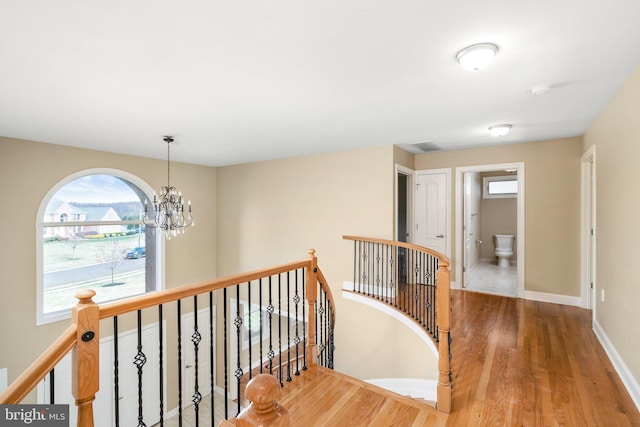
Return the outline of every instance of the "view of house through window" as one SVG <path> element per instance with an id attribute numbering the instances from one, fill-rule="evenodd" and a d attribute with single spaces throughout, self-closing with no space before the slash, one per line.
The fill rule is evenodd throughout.
<path id="1" fill-rule="evenodd" d="M 140 294 L 156 289 L 155 266 L 155 234 L 152 229 L 145 229 L 143 221 L 145 194 L 139 187 L 127 180 L 114 175 L 100 174 L 91 174 L 79 177 L 60 187 L 47 202 L 42 221 L 42 272 L 41 317 L 45 318 L 68 312 L 76 303 L 75 295 L 79 290 L 89 288 L 97 292 L 94 301 L 98 303 Z"/>

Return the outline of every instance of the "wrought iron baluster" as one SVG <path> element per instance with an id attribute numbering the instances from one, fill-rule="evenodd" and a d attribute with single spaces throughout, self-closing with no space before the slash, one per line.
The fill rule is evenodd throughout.
<path id="1" fill-rule="evenodd" d="M 260 315 L 259 324 L 260 336 L 259 340 L 260 364 L 260 374 L 264 373 L 263 372 L 263 330 L 264 324 L 263 326 L 263 321 L 262 298 L 263 300 L 262 291 L 262 277 L 259 280 L 259 307 Z"/>
<path id="2" fill-rule="evenodd" d="M 248 324 L 247 329 L 249 345 L 248 344 L 249 370 L 249 380 L 253 379 L 252 378 L 252 348 L 253 344 L 252 337 L 252 304 L 251 293 L 252 283 L 250 280 L 247 284 L 248 292 L 248 311 L 247 316 Z"/>
<path id="3" fill-rule="evenodd" d="M 318 349 L 321 363 L 323 360 L 325 346 L 324 335 L 323 323 L 324 319 L 324 307 L 321 293 L 317 291 L 316 295 L 318 295 L 319 304 L 320 305 L 316 304 L 317 309 L 316 314 L 316 331 L 319 331 L 316 333 L 317 341 L 321 341 Z M 315 285 L 319 287 L 318 283 Z M 320 327 L 317 326 L 319 322 Z M 322 289 L 319 290 L 322 291 Z M 320 364 L 323 365 L 323 363 Z"/>
<path id="4" fill-rule="evenodd" d="M 114 415 L 114 423 L 116 427 L 119 427 L 120 424 L 119 419 L 119 398 L 120 400 L 119 391 L 119 369 L 118 340 L 118 316 L 113 316 L 113 327 L 114 349 Z"/>
<path id="5" fill-rule="evenodd" d="M 353 263 L 354 261 L 353 291 L 356 292 L 356 288 L 357 278 L 359 273 L 358 264 L 359 256 L 359 252 L 358 248 L 359 246 L 359 242 L 355 240 L 354 241 L 354 258 Z"/>
<path id="6" fill-rule="evenodd" d="M 302 369 L 307 370 L 306 360 L 306 356 L 307 352 L 306 353 L 307 331 L 307 319 L 305 311 L 305 308 L 307 304 L 306 283 L 306 274 L 303 274 L 302 279 L 302 289 L 303 301 L 302 308 L 303 330 L 303 341 L 302 339 L 303 345 L 303 365 Z"/>
<path id="7" fill-rule="evenodd" d="M 290 382 L 292 381 L 291 374 L 291 356 L 290 323 L 291 314 L 290 309 L 290 273 L 291 272 L 287 271 L 286 279 L 287 285 L 287 381 Z"/>
<path id="8" fill-rule="evenodd" d="M 272 303 L 272 276 L 269 277 L 268 286 L 269 291 L 268 294 L 268 301 L 269 303 L 267 308 L 268 316 L 269 347 L 269 351 L 267 355 L 269 360 L 269 374 L 272 375 L 273 373 L 273 360 L 275 356 L 273 349 L 272 336 L 272 318 L 274 310 L 274 307 Z"/>
<path id="9" fill-rule="evenodd" d="M 49 401 L 51 405 L 55 404 L 55 369 L 51 369 L 49 373 Z"/>
<path id="10" fill-rule="evenodd" d="M 234 324 L 236 328 L 236 344 L 237 342 L 236 351 L 236 368 L 234 374 L 236 381 L 237 391 L 238 395 L 236 396 L 237 400 L 237 414 L 239 414 L 241 410 L 241 401 L 240 396 L 241 380 L 243 375 L 243 371 L 241 367 L 241 340 L 242 317 L 240 313 L 240 287 L 238 283 L 236 286 L 236 315 L 234 319 Z"/>
<path id="11" fill-rule="evenodd" d="M 282 292 L 281 285 L 282 273 L 279 273 L 278 276 L 278 342 L 279 358 L 278 379 L 282 387 L 283 384 L 282 377 L 282 342 L 282 311 L 281 296 Z"/>
<path id="12" fill-rule="evenodd" d="M 178 379 L 178 416 L 179 426 L 182 426 L 183 419 L 182 402 L 182 325 L 181 304 L 181 300 L 178 299 L 176 302 L 177 314 L 177 334 L 178 332 L 177 342 L 178 358 L 177 356 Z"/>
<path id="13" fill-rule="evenodd" d="M 294 339 L 296 360 L 296 366 L 295 375 L 298 376 L 300 375 L 299 368 L 299 349 L 300 339 L 298 321 L 299 321 L 298 312 L 298 308 L 300 300 L 298 284 L 298 279 L 299 271 L 305 272 L 303 270 L 296 270 L 295 275 L 295 294 L 294 298 L 295 310 L 295 335 Z"/>
<path id="14" fill-rule="evenodd" d="M 164 427 L 164 389 L 163 354 L 163 307 L 161 303 L 158 306 L 159 340 L 159 405 L 159 413 L 160 419 L 159 423 L 160 427 Z"/>
<path id="15" fill-rule="evenodd" d="M 201 335 L 198 329 L 198 310 L 197 295 L 194 295 L 193 304 L 194 330 L 191 336 L 191 342 L 193 343 L 194 353 L 194 392 L 192 396 L 192 401 L 194 405 L 194 411 L 196 427 L 199 427 L 199 405 L 202 399 L 202 396 L 199 390 L 199 353 L 199 344 L 201 341 Z"/>
<path id="16" fill-rule="evenodd" d="M 210 405 L 211 409 L 210 414 L 210 425 L 215 425 L 214 419 L 214 415 L 215 401 L 214 402 L 215 390 L 214 370 L 215 364 L 214 341 L 214 321 L 213 310 L 214 306 L 213 301 L 213 291 L 209 291 L 209 296 L 209 362 L 210 372 L 209 370 L 210 392 Z"/>
<path id="17" fill-rule="evenodd" d="M 229 419 L 228 404 L 228 358 L 227 327 L 227 289 L 226 286 L 223 290 L 223 336 L 224 348 L 223 352 L 224 358 L 224 397 L 225 419 Z"/>
<path id="18" fill-rule="evenodd" d="M 142 323 L 141 310 L 137 310 L 137 331 L 138 341 L 137 350 L 138 350 L 133 363 L 136 365 L 138 373 L 138 427 L 146 427 L 143 418 L 143 367 L 146 363 L 147 359 L 143 351 L 142 340 Z"/>

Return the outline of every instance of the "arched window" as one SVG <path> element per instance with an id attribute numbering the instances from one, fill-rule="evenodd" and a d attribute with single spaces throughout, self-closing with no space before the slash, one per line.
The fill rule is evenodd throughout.
<path id="1" fill-rule="evenodd" d="M 42 202 L 39 210 L 37 228 L 38 268 L 38 325 L 70 317 L 70 310 L 77 302 L 74 295 L 81 289 L 92 289 L 97 293 L 93 300 L 98 303 L 120 299 L 161 289 L 160 260 L 161 241 L 154 229 L 143 227 L 144 201 L 150 198 L 151 188 L 139 178 L 125 172 L 109 169 L 93 169 L 69 176 L 52 188 Z"/>

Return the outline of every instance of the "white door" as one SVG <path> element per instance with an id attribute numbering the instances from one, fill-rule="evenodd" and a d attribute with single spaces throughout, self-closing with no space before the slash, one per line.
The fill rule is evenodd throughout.
<path id="1" fill-rule="evenodd" d="M 193 404 L 192 399 L 195 392 L 195 386 L 196 354 L 194 344 L 192 339 L 195 329 L 194 318 L 193 311 L 182 316 L 182 380 L 182 396 L 183 408 L 187 407 Z M 210 319 L 209 308 L 198 310 L 198 332 L 200 336 L 200 341 L 198 344 L 198 377 L 198 391 L 203 399 L 211 393 L 210 368 Z M 215 357 L 215 336 L 213 337 L 214 349 L 213 353 Z M 215 308 L 213 322 L 215 335 Z"/>
<path id="2" fill-rule="evenodd" d="M 138 350 L 137 330 L 135 329 L 119 334 L 118 342 L 119 356 L 119 417 L 121 426 L 136 425 L 139 416 L 138 403 L 138 370 L 134 363 Z M 160 400 L 159 385 L 159 332 L 158 323 L 151 324 L 142 328 L 142 351 L 147 358 L 142 371 L 142 385 L 143 419 L 145 424 L 153 425 L 159 421 L 159 404 Z M 166 369 L 167 362 L 165 357 L 163 369 Z"/>
<path id="3" fill-rule="evenodd" d="M 463 209 L 464 221 L 463 225 L 464 239 L 464 243 L 465 251 L 464 249 L 463 280 L 463 287 L 467 286 L 469 276 L 467 273 L 471 270 L 472 247 L 475 243 L 474 240 L 471 216 L 471 177 L 468 173 L 464 173 L 464 205 Z"/>
<path id="4" fill-rule="evenodd" d="M 447 200 L 448 174 L 445 172 L 438 172 L 422 171 L 417 173 L 416 222 L 416 237 L 415 244 L 429 248 L 446 255 L 447 253 L 447 237 L 448 213 Z"/>
<path id="5" fill-rule="evenodd" d="M 133 362 L 137 353 L 137 330 L 134 329 L 118 334 L 119 386 L 119 412 L 120 426 L 137 425 L 138 415 L 138 380 L 137 369 Z M 159 422 L 159 352 L 158 323 L 143 327 L 142 334 L 143 352 L 147 359 L 143 369 L 143 411 L 144 421 L 148 426 Z M 93 404 L 95 426 L 103 426 L 108 427 L 115 425 L 114 410 L 114 387 L 113 336 L 101 338 L 100 347 L 100 389 Z M 55 404 L 70 404 L 70 425 L 76 425 L 77 415 L 77 410 L 71 390 L 71 355 L 69 354 L 57 365 L 54 371 L 55 393 Z M 42 382 L 38 392 L 38 401 L 42 403 L 49 402 L 49 375 Z"/>
<path id="6" fill-rule="evenodd" d="M 113 397 L 112 377 L 111 373 L 113 364 L 112 359 L 112 349 L 113 342 L 110 338 L 105 340 L 101 340 L 100 349 L 100 388 L 93 403 L 94 419 L 94 426 L 99 427 L 109 427 L 113 426 L 112 419 Z M 54 370 L 55 404 L 69 404 L 69 425 L 73 426 L 77 425 L 77 409 L 72 392 L 72 375 L 71 371 L 72 359 L 70 352 L 57 365 Z M 38 391 L 38 403 L 50 402 L 50 377 L 47 375 L 44 379 Z"/>

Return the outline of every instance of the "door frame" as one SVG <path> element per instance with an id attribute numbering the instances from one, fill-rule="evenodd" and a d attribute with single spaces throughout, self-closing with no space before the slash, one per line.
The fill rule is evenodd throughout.
<path id="1" fill-rule="evenodd" d="M 414 221 L 415 216 L 414 193 L 415 171 L 399 164 L 395 164 L 394 185 L 394 230 L 393 232 L 394 240 L 400 240 L 398 234 L 398 214 L 397 216 L 398 208 L 398 175 L 401 174 L 407 176 L 407 198 L 406 202 L 407 218 L 407 229 L 409 236 L 405 239 L 409 243 L 414 243 L 414 232 L 415 228 Z"/>
<path id="2" fill-rule="evenodd" d="M 433 169 L 419 170 L 415 172 L 415 177 L 416 177 L 413 188 L 413 194 L 417 193 L 417 176 L 422 175 L 439 174 L 444 173 L 446 177 L 446 191 L 445 214 L 445 219 L 446 223 L 445 228 L 445 254 L 451 261 L 451 250 L 452 246 L 451 244 L 452 240 L 451 238 L 452 234 L 451 213 L 452 196 L 451 187 L 451 168 L 440 168 L 438 169 Z M 414 212 L 417 212 L 417 203 L 414 202 Z M 417 226 L 417 221 L 415 221 L 413 227 L 414 233 Z M 414 218 L 418 215 L 416 214 Z"/>
<path id="3" fill-rule="evenodd" d="M 518 177 L 517 212 L 517 228 L 516 241 L 518 258 L 517 267 L 517 291 L 516 296 L 523 299 L 525 295 L 525 229 L 525 166 L 524 162 L 514 162 L 510 163 L 479 165 L 461 167 L 456 167 L 456 196 L 455 213 L 456 257 L 453 262 L 456 280 L 451 282 L 453 288 L 460 289 L 463 279 L 462 264 L 464 245 L 463 223 L 464 185 L 463 174 L 467 172 L 482 172 L 511 169 L 515 169 Z"/>
<path id="4" fill-rule="evenodd" d="M 593 310 L 592 316 L 595 320 L 596 305 L 595 302 L 597 286 L 596 275 L 596 158 L 596 149 L 593 145 L 585 152 L 581 158 L 581 271 L 580 275 L 581 303 L 581 307 Z M 591 283 L 593 283 L 593 289 L 591 289 Z M 593 229 L 593 236 L 590 234 Z"/>

